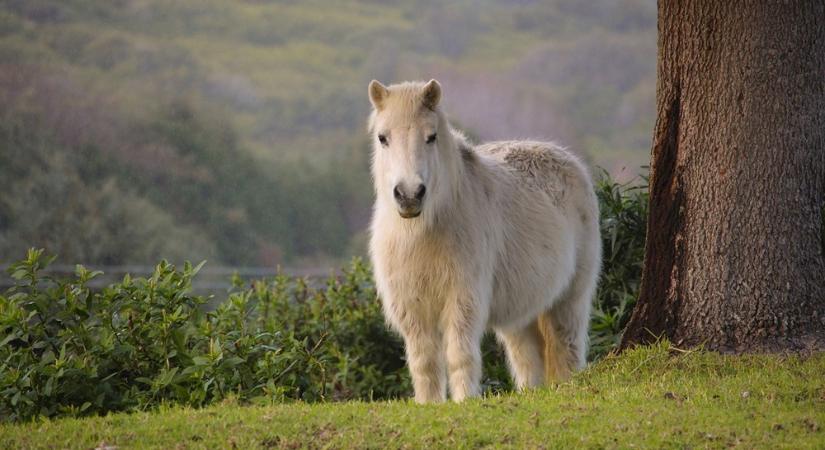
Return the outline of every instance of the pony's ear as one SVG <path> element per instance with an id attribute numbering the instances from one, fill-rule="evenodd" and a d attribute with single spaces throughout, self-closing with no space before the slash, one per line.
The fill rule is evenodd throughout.
<path id="1" fill-rule="evenodd" d="M 389 93 L 388 89 L 377 80 L 372 80 L 369 84 L 368 90 L 369 94 L 370 101 L 375 109 L 378 110 L 382 109 L 383 104 Z"/>
<path id="2" fill-rule="evenodd" d="M 441 98 L 441 87 L 438 81 L 432 78 L 424 87 L 422 93 L 422 99 L 423 103 L 427 108 L 431 109 L 435 109 L 439 103 Z"/>

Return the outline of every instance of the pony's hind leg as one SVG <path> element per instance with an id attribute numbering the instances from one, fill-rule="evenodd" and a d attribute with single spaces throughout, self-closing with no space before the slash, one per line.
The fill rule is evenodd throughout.
<path id="1" fill-rule="evenodd" d="M 551 308 L 542 314 L 539 318 L 539 327 L 544 337 L 545 343 L 544 350 L 545 370 L 548 378 L 557 381 L 566 381 L 572 373 L 583 368 L 586 363 L 588 336 L 592 299 L 595 289 L 595 279 L 590 279 L 591 275 L 581 274 L 576 276 L 568 292 Z"/>
<path id="2" fill-rule="evenodd" d="M 511 374 L 518 390 L 542 385 L 545 379 L 545 372 L 542 353 L 544 340 L 537 321 L 535 319 L 525 327 L 517 330 L 496 330 L 499 341 L 503 344 L 507 357 Z"/>
<path id="3" fill-rule="evenodd" d="M 562 329 L 563 327 L 560 321 L 554 317 L 552 312 L 548 310 L 541 315 L 538 321 L 544 340 L 543 358 L 544 362 L 544 371 L 549 381 L 556 382 L 562 382 L 567 380 L 579 365 L 575 343 L 568 337 L 569 333 Z"/>
<path id="4" fill-rule="evenodd" d="M 557 381 L 563 381 L 569 378 L 572 373 L 583 368 L 586 363 L 588 336 L 592 303 L 596 290 L 600 270 L 601 246 L 598 231 L 598 224 L 594 221 L 584 224 L 585 235 L 592 238 L 583 240 L 579 249 L 576 271 L 570 285 L 550 309 L 539 316 L 539 326 L 545 338 L 545 356 L 547 378 Z"/>

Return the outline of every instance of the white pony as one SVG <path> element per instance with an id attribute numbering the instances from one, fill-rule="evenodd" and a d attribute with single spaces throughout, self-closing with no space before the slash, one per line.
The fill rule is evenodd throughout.
<path id="1" fill-rule="evenodd" d="M 492 328 L 505 347 L 514 381 L 520 389 L 540 385 L 547 379 L 563 380 L 585 364 L 589 318 L 601 260 L 597 202 L 587 169 L 574 156 L 553 144 L 527 141 L 496 142 L 474 147 L 449 125 L 439 106 L 441 86 L 433 79 L 427 83 L 409 82 L 387 87 L 374 80 L 369 84 L 369 97 L 374 108 L 368 124 L 374 139 L 372 166 L 376 195 L 370 245 L 377 287 L 387 319 L 403 336 L 417 403 L 444 401 L 448 383 L 452 400 L 457 401 L 480 394 L 481 366 L 480 341 L 486 329 Z"/>

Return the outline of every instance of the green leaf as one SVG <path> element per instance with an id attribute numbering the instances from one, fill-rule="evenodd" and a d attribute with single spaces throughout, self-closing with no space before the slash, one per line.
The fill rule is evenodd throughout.
<path id="1" fill-rule="evenodd" d="M 245 359 L 241 358 L 237 356 L 233 356 L 233 357 L 228 358 L 223 361 L 223 364 L 230 366 L 235 366 L 241 364 L 245 362 Z"/>
<path id="2" fill-rule="evenodd" d="M 25 269 L 17 269 L 11 273 L 11 277 L 16 280 L 20 280 L 25 277 L 28 273 Z"/>
<path id="3" fill-rule="evenodd" d="M 196 266 L 191 270 L 191 275 L 193 276 L 197 274 L 202 268 L 205 264 L 206 264 L 207 260 L 203 260 Z"/>
<path id="4" fill-rule="evenodd" d="M 8 335 L 1 341 L 0 342 L 0 347 L 4 346 L 10 342 L 11 341 L 17 338 L 17 334 L 13 333 Z"/>
<path id="5" fill-rule="evenodd" d="M 183 376 L 187 376 L 199 371 L 202 370 L 202 367 L 196 366 L 187 366 L 182 372 L 181 370 L 181 375 Z"/>
<path id="6" fill-rule="evenodd" d="M 50 364 L 56 360 L 54 353 L 50 350 L 47 350 L 47 351 L 43 353 L 42 358 L 41 356 L 40 364 L 44 366 Z M 45 344 L 44 340 L 37 343 L 41 343 Z"/>
<path id="7" fill-rule="evenodd" d="M 195 364 L 202 366 L 210 365 L 211 361 L 209 358 L 201 356 L 197 356 L 193 358 L 194 365 Z"/>
<path id="8" fill-rule="evenodd" d="M 51 396 L 54 385 L 55 377 L 50 377 L 47 381 L 44 388 L 44 395 L 49 396 Z"/>
<path id="9" fill-rule="evenodd" d="M 177 366 L 169 370 L 163 370 L 160 375 L 156 379 L 156 385 L 161 388 L 168 386 L 173 380 L 175 375 L 178 371 Z"/>

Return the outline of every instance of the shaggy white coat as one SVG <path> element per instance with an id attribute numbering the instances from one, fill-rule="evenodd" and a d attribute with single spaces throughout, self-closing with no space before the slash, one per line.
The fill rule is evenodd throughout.
<path id="1" fill-rule="evenodd" d="M 376 196 L 371 229 L 370 251 L 378 290 L 388 322 L 403 336 L 417 402 L 444 401 L 448 384 L 451 398 L 456 401 L 480 394 L 481 366 L 480 342 L 485 329 L 492 328 L 505 348 L 514 381 L 519 388 L 537 386 L 548 380 L 563 380 L 585 364 L 589 318 L 601 262 L 597 199 L 586 167 L 570 153 L 551 143 L 524 141 L 495 142 L 472 147 L 460 133 L 452 130 L 439 107 L 441 87 L 434 79 L 427 83 L 402 83 L 388 88 L 373 80 L 368 89 L 373 108 L 369 126 L 374 142 L 372 165 Z M 419 217 L 402 219 L 392 190 L 397 186 L 411 188 L 423 184 L 426 188 Z M 425 142 L 435 133 L 434 143 Z"/>

